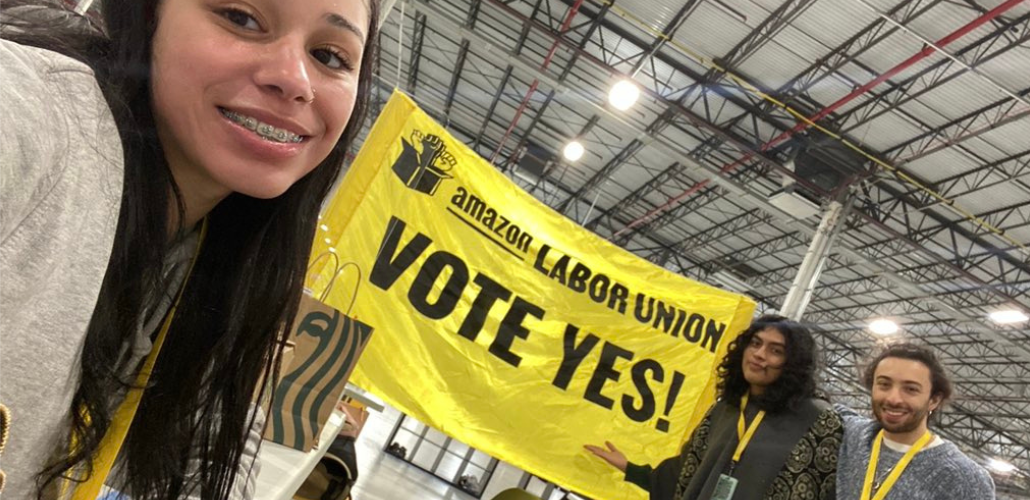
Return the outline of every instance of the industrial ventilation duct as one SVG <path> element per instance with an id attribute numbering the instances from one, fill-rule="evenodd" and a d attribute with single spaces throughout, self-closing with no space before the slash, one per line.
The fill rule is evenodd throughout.
<path id="1" fill-rule="evenodd" d="M 797 176 L 827 192 L 834 191 L 846 183 L 852 178 L 866 171 L 866 161 L 863 156 L 836 140 L 820 133 L 816 133 L 814 137 L 807 137 L 799 138 L 798 147 L 792 160 L 794 171 Z"/>
<path id="2" fill-rule="evenodd" d="M 518 167 L 521 173 L 534 180 L 541 178 L 549 163 L 554 160 L 555 155 L 546 149 L 532 142 L 527 142 L 524 153 L 519 159 L 518 163 Z"/>
<path id="3" fill-rule="evenodd" d="M 793 139 L 793 152 L 790 160 L 786 165 L 797 177 L 816 187 L 823 193 L 830 193 L 847 184 L 852 178 L 866 171 L 865 158 L 838 141 L 817 132 L 814 136 L 798 136 Z M 795 189 L 796 180 L 784 174 L 781 189 L 773 193 L 769 198 L 770 203 L 797 219 L 802 220 L 819 213 L 819 203 L 822 201 L 817 194 Z"/>

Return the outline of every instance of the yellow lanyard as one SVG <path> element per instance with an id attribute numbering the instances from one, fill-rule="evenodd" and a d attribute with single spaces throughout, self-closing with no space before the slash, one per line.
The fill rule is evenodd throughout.
<path id="1" fill-rule="evenodd" d="M 186 275 L 173 304 L 168 312 L 152 348 L 138 374 L 134 384 L 127 392 L 125 398 L 116 411 L 110 425 L 94 455 L 92 474 L 74 488 L 69 500 L 96 500 L 114 464 L 118 454 L 124 443 L 139 406 L 144 389 L 147 385 L 158 355 L 164 342 L 202 246 L 207 230 L 207 218 L 202 221 L 200 236 L 195 253 L 191 261 Z M 61 498 L 65 498 L 65 492 L 68 486 L 66 481 L 62 487 Z"/>
<path id="2" fill-rule="evenodd" d="M 884 432 L 881 428 L 874 441 L 870 461 L 868 465 L 860 500 L 881 500 L 885 497 L 911 461 L 933 438 L 932 433 L 926 432 L 905 454 L 893 468 L 883 482 L 882 486 L 875 491 L 875 496 L 871 497 L 881 447 L 884 437 Z"/>
<path id="3" fill-rule="evenodd" d="M 732 462 L 733 466 L 740 461 L 742 455 L 763 419 L 765 415 L 765 410 L 759 411 L 749 426 L 745 429 L 745 410 L 748 400 L 748 394 L 745 394 L 742 398 L 740 407 L 740 411 L 737 428 L 737 432 L 739 441 L 733 456 Z"/>

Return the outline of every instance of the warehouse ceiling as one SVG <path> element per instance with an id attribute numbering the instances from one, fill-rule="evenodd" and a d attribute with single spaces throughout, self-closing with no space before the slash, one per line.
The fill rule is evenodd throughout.
<path id="1" fill-rule="evenodd" d="M 855 381 L 868 353 L 885 338 L 869 332 L 869 321 L 886 317 L 901 325 L 897 336 L 933 344 L 956 379 L 958 394 L 939 425 L 940 432 L 983 464 L 1002 459 L 1018 470 L 994 475 L 1002 498 L 1030 498 L 1030 331 L 1026 320 L 1003 326 L 987 318 L 995 311 L 1030 308 L 1030 0 L 397 0 L 383 26 L 377 102 L 381 105 L 395 86 L 406 92 L 426 111 L 532 195 L 568 217 L 639 256 L 684 276 L 745 293 L 758 301 L 760 312 L 780 308 L 828 205 L 842 203 L 844 218 L 802 321 L 814 327 L 825 359 L 824 388 L 836 401 L 868 410 L 868 393 Z M 610 86 L 629 77 L 642 93 L 633 107 L 621 112 L 607 102 Z M 562 150 L 573 139 L 585 146 L 585 156 L 574 162 L 563 159 Z"/>

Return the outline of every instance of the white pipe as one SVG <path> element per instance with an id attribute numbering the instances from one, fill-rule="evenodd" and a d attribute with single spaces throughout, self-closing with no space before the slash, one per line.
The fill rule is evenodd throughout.
<path id="1" fill-rule="evenodd" d="M 394 6 L 397 2 L 397 0 L 383 0 L 380 4 L 380 8 L 378 24 L 378 28 L 381 30 L 387 19 L 389 15 L 392 11 Z"/>
<path id="2" fill-rule="evenodd" d="M 93 0 L 82 0 L 76 5 L 75 11 L 77 14 L 84 15 L 89 9 L 93 3 Z"/>
<path id="3" fill-rule="evenodd" d="M 843 206 L 840 202 L 832 201 L 824 215 L 816 232 L 813 236 L 811 243 L 804 259 L 782 305 L 780 314 L 796 321 L 800 320 L 812 296 L 812 292 L 817 284 L 823 267 L 831 249 L 836 230 L 840 225 Z"/>
<path id="4" fill-rule="evenodd" d="M 397 72 L 395 87 L 398 88 L 403 88 L 401 83 L 403 62 L 403 50 L 404 28 L 405 7 L 408 2 L 402 2 L 400 9 L 400 15 L 398 19 L 398 51 L 397 55 L 398 59 Z"/>

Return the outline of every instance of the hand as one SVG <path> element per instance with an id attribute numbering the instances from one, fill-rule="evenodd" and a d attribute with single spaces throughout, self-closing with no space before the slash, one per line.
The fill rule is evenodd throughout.
<path id="1" fill-rule="evenodd" d="M 340 401 L 336 408 L 345 414 L 345 421 L 338 434 L 338 436 L 344 437 L 357 438 L 364 424 L 368 417 L 368 412 L 363 408 L 359 408 L 350 404 Z"/>
<path id="2" fill-rule="evenodd" d="M 585 445 L 584 447 L 593 454 L 603 459 L 620 471 L 625 472 L 627 467 L 628 461 L 624 454 L 620 451 L 611 443 L 606 440 L 605 445 L 607 449 L 591 445 Z"/>

